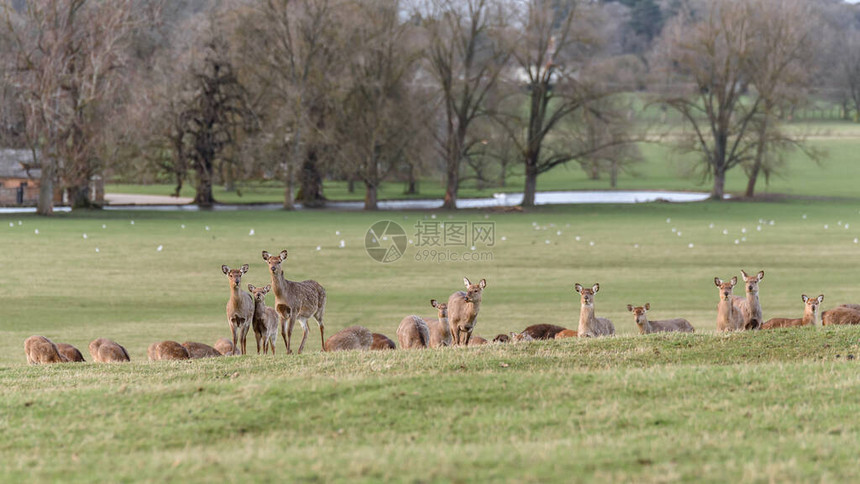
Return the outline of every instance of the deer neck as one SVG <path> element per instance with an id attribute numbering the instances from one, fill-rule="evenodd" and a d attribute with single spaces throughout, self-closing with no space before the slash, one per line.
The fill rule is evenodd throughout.
<path id="1" fill-rule="evenodd" d="M 650 322 L 645 315 L 644 317 L 643 315 L 642 321 L 643 321 L 641 326 L 640 327 L 641 331 L 645 334 L 650 334 L 652 331 L 652 327 Z"/>
<path id="2" fill-rule="evenodd" d="M 725 317 L 730 323 L 731 321 L 732 315 L 734 308 L 731 295 L 728 299 L 721 298 L 718 305 L 718 313 L 721 317 Z"/>
<path id="3" fill-rule="evenodd" d="M 754 312 L 760 312 L 760 304 L 758 294 L 757 292 L 746 292 L 746 298 L 750 308 Z"/>
<path id="4" fill-rule="evenodd" d="M 812 311 L 808 306 L 804 313 L 802 320 L 803 324 L 806 325 L 820 326 L 822 325 L 820 317 L 820 311 L 816 310 L 817 311 Z"/>
<path id="5" fill-rule="evenodd" d="M 231 283 L 230 288 L 231 300 L 236 301 L 237 301 L 241 300 L 242 294 L 241 288 L 239 286 L 235 286 Z"/>
<path id="6" fill-rule="evenodd" d="M 595 320 L 594 313 L 594 305 L 588 305 L 582 304 L 581 309 L 579 324 L 579 330 L 583 335 L 591 325 L 591 323 Z"/>
<path id="7" fill-rule="evenodd" d="M 266 308 L 265 301 L 260 301 L 256 299 L 256 296 L 254 299 L 255 315 L 255 317 L 260 316 L 262 316 L 265 312 Z"/>
<path id="8" fill-rule="evenodd" d="M 281 290 L 286 289 L 288 282 L 285 278 L 282 270 L 278 272 L 272 272 L 272 283 L 273 289 L 275 289 L 277 294 L 281 293 Z"/>

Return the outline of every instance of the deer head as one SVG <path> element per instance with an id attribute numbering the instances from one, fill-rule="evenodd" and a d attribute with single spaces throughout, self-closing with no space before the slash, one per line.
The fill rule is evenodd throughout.
<path id="1" fill-rule="evenodd" d="M 599 290 L 599 283 L 594 284 L 591 289 L 585 288 L 580 284 L 576 283 L 574 287 L 577 293 L 581 294 L 581 304 L 585 306 L 593 306 L 594 302 L 594 296 Z"/>
<path id="2" fill-rule="evenodd" d="M 465 302 L 480 303 L 483 289 L 486 287 L 486 279 L 481 279 L 478 284 L 472 284 L 468 278 L 464 277 L 464 283 L 466 290 Z"/>
<path id="3" fill-rule="evenodd" d="M 647 320 L 646 314 L 650 309 L 650 303 L 647 303 L 643 306 L 635 307 L 629 304 L 627 306 L 628 311 L 633 313 L 636 324 L 640 326 L 644 325 Z"/>
<path id="4" fill-rule="evenodd" d="M 729 300 L 731 299 L 734 286 L 737 284 L 737 276 L 734 276 L 729 282 L 725 282 L 717 277 L 714 278 L 715 285 L 719 288 L 719 295 L 720 299 Z"/>
<path id="5" fill-rule="evenodd" d="M 231 285 L 231 287 L 239 288 L 241 284 L 241 277 L 247 272 L 249 268 L 249 264 L 243 264 L 240 269 L 230 269 L 227 265 L 222 265 L 222 272 L 227 275 Z"/>
<path id="6" fill-rule="evenodd" d="M 764 271 L 761 271 L 757 274 L 753 276 L 749 276 L 744 270 L 741 270 L 741 274 L 745 282 L 745 289 L 746 293 L 751 294 L 758 294 L 758 283 L 763 279 L 764 275 Z"/>
<path id="7" fill-rule="evenodd" d="M 272 274 L 279 275 L 283 274 L 283 271 L 281 267 L 281 263 L 286 260 L 288 254 L 287 250 L 283 250 L 277 255 L 271 255 L 265 249 L 262 253 L 262 257 L 264 261 L 266 261 Z"/>
<path id="8" fill-rule="evenodd" d="M 431 299 L 431 306 L 437 309 L 438 315 L 439 320 L 447 320 L 448 316 L 447 309 L 447 303 L 439 303 L 436 299 Z"/>
<path id="9" fill-rule="evenodd" d="M 806 309 L 810 311 L 814 315 L 818 309 L 819 305 L 823 302 L 824 298 L 823 294 L 815 298 L 811 298 L 804 294 L 802 296 L 803 301 L 806 305 Z"/>
<path id="10" fill-rule="evenodd" d="M 256 287 L 251 284 L 248 284 L 248 288 L 249 292 L 251 292 L 253 296 L 255 301 L 260 302 L 265 302 L 265 297 L 271 289 L 271 285 L 266 285 L 265 287 L 259 288 Z"/>

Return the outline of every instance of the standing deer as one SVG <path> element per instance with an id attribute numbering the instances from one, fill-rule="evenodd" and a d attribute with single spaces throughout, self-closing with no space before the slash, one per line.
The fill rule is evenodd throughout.
<path id="1" fill-rule="evenodd" d="M 650 303 L 646 303 L 644 306 L 636 307 L 629 304 L 627 306 L 628 311 L 632 312 L 634 316 L 634 320 L 639 329 L 640 334 L 648 334 L 660 332 L 694 332 L 694 329 L 687 319 L 679 318 L 664 320 L 649 321 L 646 314 L 650 309 Z"/>
<path id="2" fill-rule="evenodd" d="M 768 329 L 792 327 L 811 325 L 817 326 L 821 326 L 822 322 L 818 310 L 821 303 L 824 299 L 824 294 L 820 295 L 816 298 L 811 298 L 804 294 L 801 297 L 805 305 L 804 310 L 803 318 L 772 318 L 763 325 L 761 329 Z"/>
<path id="3" fill-rule="evenodd" d="M 733 303 L 733 289 L 737 282 L 737 276 L 734 276 L 729 282 L 725 282 L 717 277 L 714 278 L 714 283 L 719 289 L 718 294 L 719 298 L 717 320 L 717 330 L 723 332 L 740 330 L 744 329 L 744 320 L 741 311 Z"/>
<path id="4" fill-rule="evenodd" d="M 401 349 L 425 348 L 429 346 L 430 335 L 428 326 L 419 316 L 411 315 L 403 318 L 396 332 Z"/>
<path id="5" fill-rule="evenodd" d="M 373 342 L 373 338 L 372 334 L 368 329 L 361 326 L 351 326 L 332 335 L 324 345 L 324 351 L 330 352 L 339 351 L 357 350 L 364 351 L 371 349 Z"/>
<path id="6" fill-rule="evenodd" d="M 302 325 L 303 335 L 298 351 L 299 355 L 302 351 L 308 335 L 308 320 L 312 315 L 316 320 L 320 330 L 322 347 L 325 351 L 324 324 L 323 319 L 325 310 L 326 298 L 326 293 L 323 287 L 315 281 L 311 280 L 296 282 L 285 279 L 281 263 L 287 259 L 287 250 L 282 250 L 279 255 L 271 255 L 266 251 L 262 251 L 262 257 L 268 264 L 271 273 L 272 283 L 276 303 L 275 308 L 279 316 L 279 322 L 281 333 L 285 343 L 287 354 L 291 354 L 291 335 L 296 319 Z"/>
<path id="7" fill-rule="evenodd" d="M 257 345 L 257 354 L 260 354 L 261 338 L 262 344 L 263 354 L 267 354 L 270 347 L 274 356 L 275 354 L 276 339 L 278 332 L 278 315 L 274 308 L 268 307 L 265 303 L 265 296 L 271 289 L 271 285 L 267 285 L 261 289 L 249 284 L 248 289 L 253 295 L 255 307 L 252 326 L 254 331 Z"/>
<path id="8" fill-rule="evenodd" d="M 615 334 L 615 329 L 613 324 L 609 319 L 595 317 L 594 295 L 599 291 L 599 283 L 595 283 L 591 289 L 585 288 L 577 282 L 574 287 L 577 293 L 581 294 L 581 309 L 578 329 L 577 334 L 578 338 L 589 337 L 609 336 Z"/>
<path id="9" fill-rule="evenodd" d="M 482 297 L 482 292 L 486 285 L 486 279 L 481 279 L 478 284 L 472 284 L 469 279 L 464 277 L 464 283 L 466 291 L 458 291 L 450 295 L 447 306 L 449 326 L 452 336 L 452 344 L 467 346 L 476 322 L 476 318 L 480 309 Z"/>
<path id="10" fill-rule="evenodd" d="M 429 344 L 430 348 L 437 348 L 445 346 L 450 346 L 452 341 L 448 318 L 447 303 L 440 303 L 434 299 L 430 299 L 431 306 L 437 309 L 437 318 L 424 318 L 429 330 L 430 337 Z"/>
<path id="11" fill-rule="evenodd" d="M 69 361 L 65 356 L 60 353 L 56 345 L 50 340 L 43 336 L 34 335 L 26 339 L 24 343 L 24 347 L 27 360 L 27 363 L 31 365 L 42 364 L 67 362 Z"/>
<path id="12" fill-rule="evenodd" d="M 760 329 L 764 321 L 762 314 L 762 310 L 758 295 L 759 291 L 758 285 L 764 276 L 764 271 L 760 271 L 757 275 L 750 276 L 742 269 L 741 274 L 744 281 L 744 285 L 746 296 L 733 296 L 733 304 L 740 309 L 743 319 L 743 328 L 749 330 Z"/>
<path id="13" fill-rule="evenodd" d="M 248 264 L 244 264 L 240 269 L 230 269 L 227 265 L 222 265 L 222 272 L 228 276 L 230 291 L 230 298 L 226 306 L 227 319 L 232 335 L 234 347 L 241 345 L 240 354 L 246 354 L 246 348 L 247 334 L 250 328 L 254 314 L 254 303 L 251 295 L 241 289 L 241 277 L 247 272 L 249 268 Z"/>

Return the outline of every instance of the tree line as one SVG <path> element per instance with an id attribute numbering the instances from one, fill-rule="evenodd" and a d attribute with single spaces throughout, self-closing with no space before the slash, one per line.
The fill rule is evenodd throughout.
<path id="1" fill-rule="evenodd" d="M 577 164 L 593 178 L 608 176 L 611 183 L 641 160 L 637 142 L 666 138 L 682 151 L 694 152 L 702 175 L 713 182 L 712 197 L 722 199 L 727 171 L 742 168 L 748 179 L 746 195 L 753 197 L 758 181 L 779 171 L 787 151 L 799 149 L 817 159 L 800 134 L 783 128 L 797 110 L 821 98 L 840 106 L 846 119 L 856 119 L 860 110 L 860 10 L 837 0 L 619 0 L 232 0 L 227 2 L 140 0 L 0 0 L 0 146 L 29 149 L 42 176 L 38 213 L 51 214 L 55 192 L 62 191 L 74 207 L 93 207 L 90 180 L 95 176 L 135 182 L 174 181 L 177 195 L 186 184 L 194 185 L 195 202 L 204 207 L 214 205 L 213 186 L 237 191 L 244 180 L 268 180 L 284 187 L 283 208 L 324 206 L 324 180 L 339 180 L 364 187 L 365 209 L 376 209 L 382 183 L 401 182 L 407 193 L 417 193 L 420 179 L 440 178 L 445 186 L 444 207 L 455 208 L 461 184 L 472 179 L 480 187 L 506 186 L 510 174 L 523 175 L 524 206 L 533 205 L 540 175 L 567 163 Z M 681 119 L 680 128 L 665 133 L 663 120 L 670 111 Z"/>

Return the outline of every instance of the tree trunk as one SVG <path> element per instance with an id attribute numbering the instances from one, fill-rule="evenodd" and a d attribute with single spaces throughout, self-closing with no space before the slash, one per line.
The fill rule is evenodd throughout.
<path id="1" fill-rule="evenodd" d="M 446 190 L 442 209 L 452 210 L 456 209 L 457 196 L 459 185 L 459 164 L 455 161 L 449 160 L 446 175 L 447 180 L 446 185 Z"/>
<path id="2" fill-rule="evenodd" d="M 523 199 L 521 205 L 523 207 L 531 207 L 535 206 L 537 173 L 537 168 L 535 164 L 536 160 L 527 160 L 525 171 L 525 183 L 523 195 Z"/>
<path id="3" fill-rule="evenodd" d="M 55 161 L 46 157 L 42 161 L 42 169 L 40 179 L 39 197 L 37 204 L 37 215 L 49 216 L 53 214 L 53 206 Z"/>
<path id="4" fill-rule="evenodd" d="M 409 195 L 413 195 L 418 194 L 418 183 L 415 176 L 415 170 L 414 165 L 410 164 L 408 165 L 407 184 L 404 194 Z"/>
<path id="5" fill-rule="evenodd" d="M 617 188 L 617 183 L 619 168 L 619 162 L 616 160 L 612 160 L 610 168 L 610 188 Z"/>
<path id="6" fill-rule="evenodd" d="M 378 210 L 378 189 L 376 185 L 371 183 L 365 182 L 366 189 L 364 205 L 364 210 Z"/>
<path id="7" fill-rule="evenodd" d="M 750 198 L 754 197 L 755 193 L 755 188 L 758 176 L 760 172 L 765 154 L 767 145 L 766 140 L 769 111 L 766 107 L 765 112 L 765 117 L 759 132 L 759 136 L 756 153 L 753 165 L 748 176 L 748 181 L 745 194 L 745 197 Z"/>
<path id="8" fill-rule="evenodd" d="M 70 204 L 73 209 L 91 209 L 95 207 L 90 198 L 90 188 L 88 183 L 81 182 L 75 186 L 69 188 Z"/>
<path id="9" fill-rule="evenodd" d="M 322 178 L 317 165 L 317 157 L 315 149 L 310 149 L 302 165 L 300 193 L 297 195 L 305 208 L 318 208 L 324 206 L 325 199 L 322 193 Z"/>
<path id="10" fill-rule="evenodd" d="M 355 193 L 355 180 L 354 176 L 350 175 L 348 179 L 348 183 L 347 188 L 348 193 L 353 194 Z"/>
<path id="11" fill-rule="evenodd" d="M 293 187 L 294 184 L 292 163 L 288 162 L 286 164 L 286 171 L 285 190 L 283 206 L 283 210 L 294 210 L 295 208 L 294 204 Z"/>
<path id="12" fill-rule="evenodd" d="M 710 198 L 714 200 L 723 200 L 725 192 L 725 170 L 715 169 L 714 178 L 714 182 L 713 187 Z"/>
<path id="13" fill-rule="evenodd" d="M 196 204 L 201 208 L 211 208 L 214 204 L 214 198 L 212 192 L 212 164 L 210 160 L 200 161 L 200 165 L 197 170 L 197 177 L 196 192 L 194 202 Z"/>
<path id="14" fill-rule="evenodd" d="M 224 186 L 225 192 L 234 192 L 236 189 L 235 185 L 235 181 L 234 164 L 227 162 L 222 162 L 223 170 Z"/>

